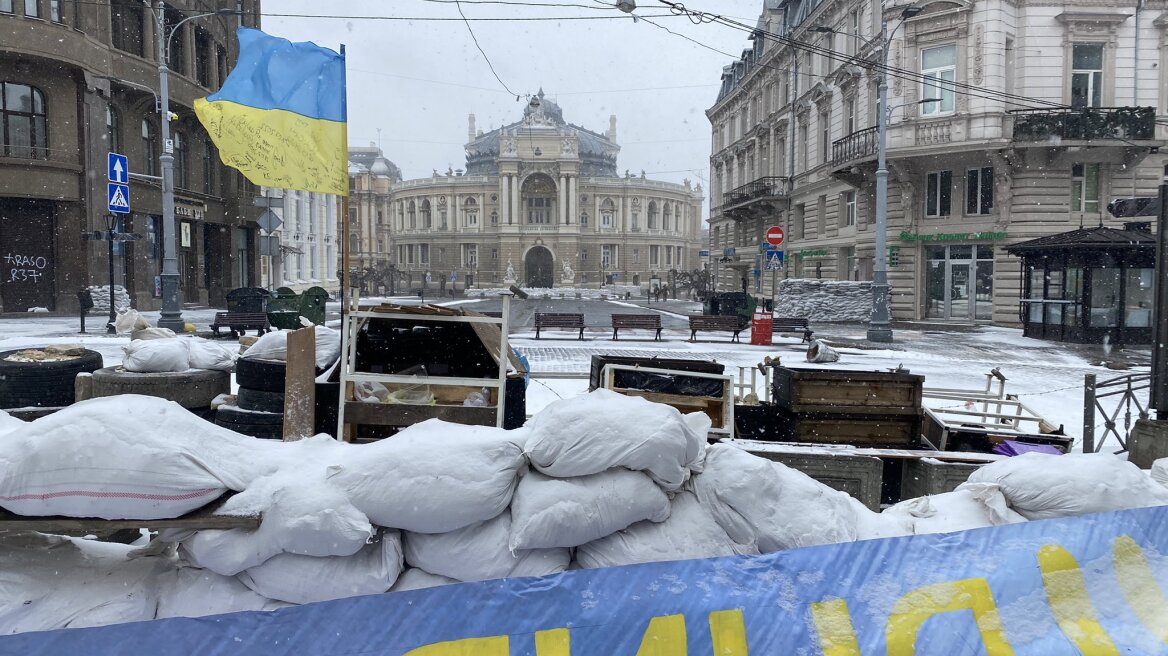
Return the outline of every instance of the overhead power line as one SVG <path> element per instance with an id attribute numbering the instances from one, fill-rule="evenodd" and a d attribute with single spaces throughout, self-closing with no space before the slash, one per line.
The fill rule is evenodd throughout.
<path id="1" fill-rule="evenodd" d="M 514 95 L 517 101 L 519 101 L 519 95 L 514 93 L 503 81 L 499 76 L 489 58 L 479 43 L 475 34 L 461 7 L 461 3 L 457 1 L 454 4 L 463 20 L 477 49 L 483 57 L 495 78 L 499 83 L 510 95 Z"/>

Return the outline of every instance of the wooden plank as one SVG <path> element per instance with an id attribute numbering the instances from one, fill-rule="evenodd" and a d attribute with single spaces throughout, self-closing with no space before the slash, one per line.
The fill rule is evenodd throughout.
<path id="1" fill-rule="evenodd" d="M 259 515 L 238 516 L 214 514 L 233 493 L 229 493 L 218 500 L 178 518 L 170 518 L 147 520 L 129 519 L 111 520 L 96 518 L 77 518 L 56 516 L 34 517 L 19 515 L 0 509 L 0 531 L 9 530 L 31 530 L 49 533 L 65 531 L 108 531 L 143 528 L 154 529 L 170 528 L 195 530 L 208 529 L 230 529 L 234 528 L 253 529 L 258 528 L 263 518 Z"/>
<path id="2" fill-rule="evenodd" d="M 288 336 L 283 433 L 284 441 L 295 441 L 313 435 L 315 423 L 315 326 L 310 326 L 291 332 Z"/>

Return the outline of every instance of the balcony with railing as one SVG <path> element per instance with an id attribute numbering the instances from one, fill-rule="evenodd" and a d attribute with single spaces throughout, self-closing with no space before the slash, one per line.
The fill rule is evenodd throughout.
<path id="1" fill-rule="evenodd" d="M 853 133 L 832 143 L 832 153 L 831 164 L 832 168 L 839 168 L 860 160 L 877 156 L 878 147 L 878 128 L 874 126 Z"/>
<path id="2" fill-rule="evenodd" d="M 1023 110 L 1014 110 L 1009 113 L 1014 119 L 1013 136 L 1016 141 L 1047 141 L 1053 138 L 1075 141 L 1091 141 L 1112 140 L 1117 141 L 1150 140 L 1155 138 L 1155 126 L 1156 112 L 1154 107 L 1123 107 L 1113 108 L 1094 107 L 1081 109 Z"/>
<path id="3" fill-rule="evenodd" d="M 781 210 L 780 204 L 785 203 L 789 200 L 789 181 L 788 177 L 766 176 L 755 180 L 725 193 L 722 204 L 717 208 L 718 212 L 735 219 L 744 219 Z"/>

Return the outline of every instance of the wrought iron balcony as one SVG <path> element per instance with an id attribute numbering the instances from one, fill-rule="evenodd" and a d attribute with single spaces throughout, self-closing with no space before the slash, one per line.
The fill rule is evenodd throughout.
<path id="1" fill-rule="evenodd" d="M 841 139 L 834 141 L 832 145 L 832 152 L 831 167 L 837 168 L 857 160 L 876 156 L 878 149 L 878 128 L 874 126 L 853 133 Z"/>
<path id="2" fill-rule="evenodd" d="M 743 213 L 750 213 L 757 210 L 765 212 L 773 211 L 777 201 L 788 199 L 789 179 L 785 177 L 769 176 L 760 178 L 725 193 L 723 197 L 723 202 L 717 209 L 721 212 L 734 218 L 746 218 Z"/>
<path id="3" fill-rule="evenodd" d="M 1069 140 L 1146 140 L 1154 138 L 1156 111 L 1151 107 L 1128 107 L 1110 108 L 1095 107 L 1091 108 L 1043 110 L 1014 110 L 1010 112 L 1014 119 L 1013 138 L 1022 141 L 1035 141 L 1058 137 Z"/>

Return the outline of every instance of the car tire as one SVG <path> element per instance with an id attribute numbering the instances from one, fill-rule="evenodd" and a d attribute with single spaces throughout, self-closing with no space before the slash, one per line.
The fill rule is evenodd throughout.
<path id="1" fill-rule="evenodd" d="M 91 381 L 93 398 L 126 394 L 136 394 L 172 400 L 189 409 L 206 409 L 217 396 L 230 393 L 230 375 L 227 371 L 209 370 L 189 370 L 184 372 L 152 373 L 127 372 L 120 367 L 108 367 L 93 372 Z"/>
<path id="2" fill-rule="evenodd" d="M 243 410 L 237 406 L 221 406 L 217 409 L 214 424 L 242 434 L 265 439 L 282 439 L 283 433 L 283 414 L 268 412 Z"/>
<path id="3" fill-rule="evenodd" d="M 237 392 L 237 406 L 243 410 L 268 412 L 273 413 L 283 413 L 284 409 L 285 396 L 283 392 L 264 391 L 241 386 Z"/>
<path id="4" fill-rule="evenodd" d="M 63 407 L 75 403 L 75 379 L 78 373 L 97 371 L 104 362 L 100 353 L 87 349 L 78 357 L 69 360 L 57 361 L 17 362 L 7 361 L 7 357 L 24 349 L 0 352 L 0 408 L 51 407 Z"/>
<path id="5" fill-rule="evenodd" d="M 247 388 L 252 390 L 283 393 L 285 388 L 286 368 L 286 362 L 280 361 L 241 357 L 236 360 L 235 367 L 236 382 L 240 388 Z"/>

